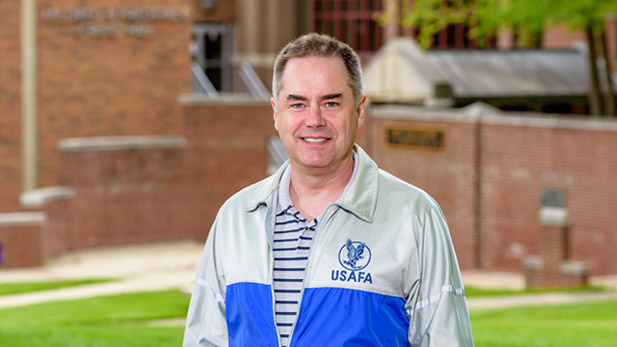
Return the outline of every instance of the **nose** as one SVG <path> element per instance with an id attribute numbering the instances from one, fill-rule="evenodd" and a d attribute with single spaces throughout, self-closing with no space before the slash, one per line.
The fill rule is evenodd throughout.
<path id="1" fill-rule="evenodd" d="M 319 107 L 310 107 L 307 117 L 305 119 L 305 125 L 309 127 L 319 127 L 325 125 L 325 121 L 322 115 L 321 111 Z"/>

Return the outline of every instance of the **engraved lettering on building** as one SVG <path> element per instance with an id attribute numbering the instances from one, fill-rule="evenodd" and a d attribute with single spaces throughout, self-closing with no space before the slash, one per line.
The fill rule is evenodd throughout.
<path id="1" fill-rule="evenodd" d="M 45 8 L 40 12 L 43 23 L 58 24 L 68 24 L 75 25 L 77 36 L 81 38 L 108 38 L 119 39 L 125 36 L 140 38 L 149 38 L 154 36 L 156 32 L 154 24 L 159 23 L 181 23 L 189 19 L 190 15 L 188 8 L 178 7 L 140 7 L 136 6 L 114 7 L 80 6 L 75 7 L 55 8 L 56 7 Z"/>
<path id="2" fill-rule="evenodd" d="M 437 151 L 443 151 L 445 148 L 445 130 L 440 128 L 417 128 L 409 126 L 402 127 L 400 126 L 390 126 L 386 128 L 386 142 L 389 147 L 403 149 L 413 149 Z"/>

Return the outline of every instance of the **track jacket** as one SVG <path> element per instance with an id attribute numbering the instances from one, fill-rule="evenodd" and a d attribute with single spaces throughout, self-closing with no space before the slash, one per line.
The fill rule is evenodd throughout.
<path id="1" fill-rule="evenodd" d="M 466 301 L 460 273 L 445 218 L 436 202 L 425 192 L 381 170 L 359 146 L 355 146 L 358 156 L 358 170 L 347 190 L 338 202 L 329 206 L 320 219 L 310 252 L 299 310 L 290 340 L 290 346 L 473 346 Z M 196 279 L 188 313 L 183 346 L 280 346 L 275 324 L 273 294 L 273 234 L 279 181 L 287 163 L 276 174 L 237 193 L 222 206 L 208 236 Z"/>

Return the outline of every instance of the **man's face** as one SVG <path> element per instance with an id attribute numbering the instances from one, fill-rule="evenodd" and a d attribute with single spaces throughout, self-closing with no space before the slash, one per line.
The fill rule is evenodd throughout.
<path id="1" fill-rule="evenodd" d="M 352 89 L 348 86 L 348 79 L 345 66 L 341 58 L 334 56 L 325 57 L 319 56 L 291 58 L 287 63 L 282 78 L 282 88 L 278 96 L 278 104 L 272 98 L 273 114 L 276 128 L 293 165 L 300 169 L 317 169 L 336 170 L 344 160 L 350 157 L 357 130 L 364 120 L 364 95 L 357 108 L 354 102 Z"/>

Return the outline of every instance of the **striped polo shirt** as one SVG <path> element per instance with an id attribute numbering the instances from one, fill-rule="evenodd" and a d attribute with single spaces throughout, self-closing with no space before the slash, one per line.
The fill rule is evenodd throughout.
<path id="1" fill-rule="evenodd" d="M 291 171 L 289 165 L 281 177 L 279 185 L 278 202 L 273 241 L 274 264 L 273 279 L 276 324 L 281 341 L 281 346 L 288 346 L 292 327 L 296 319 L 299 307 L 305 271 L 314 235 L 321 216 L 317 217 L 312 221 L 307 221 L 293 205 L 289 192 L 291 177 Z M 355 175 L 357 168 L 357 155 L 354 151 L 354 167 L 350 183 Z M 349 188 L 349 182 L 345 190 Z"/>

